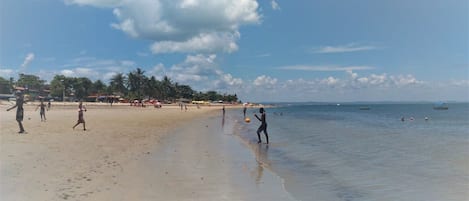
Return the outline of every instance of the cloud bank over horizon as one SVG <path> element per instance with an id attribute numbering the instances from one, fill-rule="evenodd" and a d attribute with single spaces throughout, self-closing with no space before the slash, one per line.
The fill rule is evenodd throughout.
<path id="1" fill-rule="evenodd" d="M 165 76 L 180 84 L 190 85 L 194 90 L 201 91 L 213 90 L 223 93 L 235 93 L 244 101 L 315 101 L 381 101 L 385 100 L 394 101 L 417 101 L 426 100 L 430 101 L 449 100 L 469 100 L 469 79 L 463 80 L 431 81 L 420 80 L 416 76 L 409 74 L 390 75 L 386 73 L 376 74 L 372 73 L 368 74 L 360 68 L 356 69 L 350 68 L 317 69 L 317 70 L 336 71 L 343 72 L 342 76 L 325 76 L 321 78 L 311 79 L 298 78 L 285 80 L 265 74 L 258 75 L 251 79 L 237 77 L 222 70 L 216 54 L 197 54 L 193 55 L 187 55 L 185 59 L 179 63 L 167 66 L 163 62 L 146 69 L 145 75 L 161 79 Z M 41 78 L 50 81 L 57 74 L 73 77 L 86 77 L 94 81 L 99 79 L 107 83 L 114 74 L 121 73 L 126 74 L 140 66 L 136 62 L 128 60 L 99 59 L 92 57 L 80 57 L 71 60 L 66 64 L 62 65 L 62 69 L 53 71 L 41 70 L 35 74 Z M 0 76 L 5 77 L 13 76 L 18 70 L 0 68 Z"/>

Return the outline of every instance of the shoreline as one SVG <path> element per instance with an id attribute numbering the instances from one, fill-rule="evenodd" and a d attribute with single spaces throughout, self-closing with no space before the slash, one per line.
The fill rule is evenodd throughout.
<path id="1" fill-rule="evenodd" d="M 222 119 L 222 115 L 213 115 L 189 122 L 183 127 L 175 129 L 173 134 L 162 137 L 162 146 L 156 147 L 155 154 L 149 162 L 150 169 L 155 171 L 153 180 L 159 180 L 164 182 L 157 182 L 153 191 L 148 193 L 159 196 L 164 200 L 295 200 L 284 188 L 282 179 L 259 162 L 255 154 L 234 135 L 234 124 L 233 119 Z"/>

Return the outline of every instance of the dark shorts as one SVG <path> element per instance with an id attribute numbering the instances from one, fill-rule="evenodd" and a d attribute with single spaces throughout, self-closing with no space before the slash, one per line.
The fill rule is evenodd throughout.
<path id="1" fill-rule="evenodd" d="M 267 128 L 267 124 L 260 124 L 262 125 L 258 128 L 257 132 L 261 132 L 262 131 L 266 132 Z"/>
<path id="2" fill-rule="evenodd" d="M 24 117 L 23 113 L 23 109 L 18 109 L 16 115 L 16 120 L 19 121 L 23 121 L 23 115 Z"/>

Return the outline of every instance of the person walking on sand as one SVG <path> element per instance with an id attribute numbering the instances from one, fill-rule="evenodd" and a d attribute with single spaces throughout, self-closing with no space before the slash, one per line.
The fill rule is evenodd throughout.
<path id="1" fill-rule="evenodd" d="M 8 111 L 9 111 L 15 108 L 16 106 L 17 110 L 16 115 L 16 120 L 18 123 L 20 131 L 18 133 L 20 134 L 25 132 L 24 128 L 22 124 L 24 113 L 23 105 L 24 103 L 24 99 L 22 93 L 19 91 L 17 91 L 16 94 L 16 104 L 7 110 Z"/>
<path id="2" fill-rule="evenodd" d="M 37 106 L 35 111 L 37 111 L 38 108 L 40 108 L 40 114 L 41 122 L 44 121 L 46 121 L 45 110 L 46 110 L 46 106 L 43 101 L 43 99 L 41 99 L 40 104 Z"/>
<path id="3" fill-rule="evenodd" d="M 83 111 L 85 111 L 86 113 L 87 110 L 85 106 L 83 106 L 82 101 L 79 102 L 78 111 L 78 119 L 77 123 L 73 126 L 73 129 L 81 123 L 83 123 L 83 130 L 86 131 L 85 121 L 83 115 Z"/>
<path id="4" fill-rule="evenodd" d="M 254 114 L 255 117 L 260 121 L 261 121 L 261 124 L 257 130 L 258 142 L 259 143 L 263 142 L 261 141 L 260 132 L 264 132 L 266 138 L 267 144 L 269 144 L 269 140 L 267 130 L 266 115 L 265 111 L 263 107 L 262 106 L 259 110 L 260 114 L 261 112 L 261 117 L 258 117 L 257 114 Z"/>
<path id="5" fill-rule="evenodd" d="M 49 98 L 47 106 L 47 110 L 49 111 L 51 107 L 51 102 Z"/>

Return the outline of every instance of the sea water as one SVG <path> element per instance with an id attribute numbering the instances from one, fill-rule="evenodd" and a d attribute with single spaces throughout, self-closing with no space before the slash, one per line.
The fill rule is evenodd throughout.
<path id="1" fill-rule="evenodd" d="M 234 132 L 256 153 L 256 159 L 283 179 L 285 189 L 298 200 L 339 201 L 376 201 L 454 201 L 469 200 L 469 103 L 449 104 L 449 110 L 434 110 L 431 104 L 368 104 L 369 110 L 359 109 L 365 105 L 357 104 L 281 104 L 273 108 L 266 108 L 270 144 L 257 145 L 256 129 L 261 123 L 252 115 L 257 109 L 248 109 L 247 115 L 253 121 L 248 124 L 243 121 L 242 110 L 230 110 L 229 115 L 238 123 Z M 260 134 L 264 143 L 264 135 Z"/>

